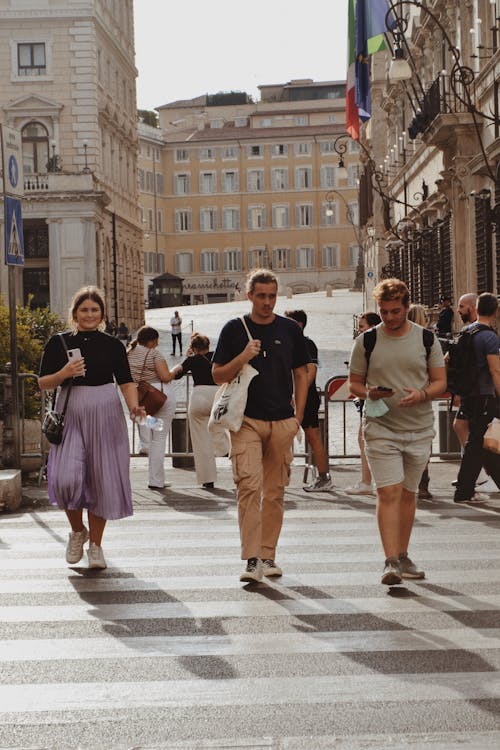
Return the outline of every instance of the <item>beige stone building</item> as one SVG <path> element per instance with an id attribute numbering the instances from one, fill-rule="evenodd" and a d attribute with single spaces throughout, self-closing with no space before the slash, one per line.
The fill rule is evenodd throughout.
<path id="1" fill-rule="evenodd" d="M 500 293 L 500 205 L 499 30 L 500 3 L 487 0 L 427 0 L 420 9 L 409 3 L 395 4 L 397 13 L 403 12 L 408 20 L 403 53 L 409 64 L 408 77 L 394 81 L 390 54 L 380 53 L 372 58 L 372 86 L 373 116 L 362 135 L 374 162 L 365 159 L 366 169 L 362 179 L 361 209 L 366 267 L 374 270 L 373 283 L 382 275 L 398 275 L 409 284 L 413 300 L 431 306 L 437 303 L 441 295 L 450 295 L 455 303 L 460 295 L 468 291 Z M 369 237 L 365 230 L 372 225 L 374 237 Z M 367 284 L 366 292 L 369 301 L 372 288 Z M 369 174 L 375 170 L 381 183 Z M 375 188 L 382 186 L 382 195 Z"/>
<path id="2" fill-rule="evenodd" d="M 18 273 L 17 298 L 26 300 L 29 293 L 34 294 L 36 304 L 49 304 L 52 310 L 64 314 L 74 290 L 84 284 L 99 284 L 106 293 L 109 317 L 123 320 L 133 329 L 143 320 L 142 231 L 138 210 L 137 169 L 137 140 L 133 16 L 133 0 L 24 0 L 20 2 L 0 0 L 0 66 L 3 72 L 0 84 L 0 122 L 22 133 L 25 194 L 23 202 L 23 222 L 26 260 L 24 270 Z M 0 292 L 6 297 L 7 271 L 3 265 L 0 274 Z"/>
<path id="3" fill-rule="evenodd" d="M 166 104 L 158 108 L 162 143 L 161 149 L 153 129 L 141 125 L 139 168 L 140 200 L 145 230 L 145 269 L 148 275 L 156 268 L 183 277 L 184 302 L 191 303 L 229 300 L 242 293 L 248 270 L 262 266 L 272 267 L 279 275 L 280 293 L 313 291 L 333 287 L 353 287 L 358 264 L 358 220 L 357 187 L 359 156 L 357 145 L 345 138 L 345 81 L 316 83 L 308 79 L 285 84 L 260 86 L 261 100 L 255 103 L 244 93 L 217 94 Z M 343 157 L 345 169 L 339 171 L 339 157 Z M 158 162 L 152 163 L 152 153 L 160 157 Z"/>

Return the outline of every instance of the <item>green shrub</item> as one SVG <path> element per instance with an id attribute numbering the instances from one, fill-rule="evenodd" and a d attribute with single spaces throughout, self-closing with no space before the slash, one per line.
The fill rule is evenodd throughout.
<path id="1" fill-rule="evenodd" d="M 16 306 L 16 320 L 18 367 L 19 373 L 38 373 L 41 357 L 45 344 L 53 333 L 64 330 L 66 325 L 57 314 L 53 313 L 47 308 L 30 308 L 30 298 L 26 306 Z M 0 303 L 0 372 L 5 373 L 5 364 L 11 360 L 10 350 L 9 308 Z M 35 418 L 39 416 L 40 408 L 40 392 L 35 380 L 27 379 L 25 390 L 25 418 Z"/>

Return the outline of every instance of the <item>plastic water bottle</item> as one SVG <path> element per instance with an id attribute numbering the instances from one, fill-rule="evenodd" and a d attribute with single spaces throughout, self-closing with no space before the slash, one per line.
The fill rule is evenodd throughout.
<path id="1" fill-rule="evenodd" d="M 164 423 L 162 419 L 149 415 L 146 416 L 137 420 L 137 424 L 141 426 L 145 426 L 154 431 L 162 431 L 164 427 Z"/>

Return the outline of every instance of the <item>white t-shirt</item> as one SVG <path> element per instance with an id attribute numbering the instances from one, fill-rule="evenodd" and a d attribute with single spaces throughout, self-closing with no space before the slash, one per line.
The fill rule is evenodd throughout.
<path id="1" fill-rule="evenodd" d="M 171 329 L 172 334 L 177 334 L 181 332 L 181 328 L 182 320 L 180 317 L 173 316 L 170 321 Z"/>

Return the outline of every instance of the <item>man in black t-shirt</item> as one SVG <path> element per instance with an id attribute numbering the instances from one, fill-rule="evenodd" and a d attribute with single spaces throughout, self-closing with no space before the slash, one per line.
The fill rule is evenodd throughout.
<path id="1" fill-rule="evenodd" d="M 309 357 L 307 368 L 308 382 L 308 391 L 305 410 L 302 425 L 306 439 L 312 450 L 314 461 L 318 475 L 314 481 L 303 488 L 306 492 L 319 492 L 333 490 L 333 485 L 328 466 L 328 457 L 320 432 L 318 415 L 320 404 L 320 399 L 316 385 L 316 376 L 318 365 L 318 349 L 313 340 L 304 335 L 307 350 Z M 303 310 L 285 311 L 285 316 L 296 321 L 303 331 L 307 324 L 307 313 Z"/>
<path id="2" fill-rule="evenodd" d="M 277 278 L 271 271 L 260 269 L 250 274 L 247 283 L 247 296 L 252 305 L 251 314 L 244 318 L 253 339 L 249 340 L 241 319 L 233 319 L 223 327 L 213 359 L 212 373 L 215 383 L 220 384 L 231 381 L 247 362 L 259 372 L 249 385 L 244 420 L 239 432 L 231 432 L 231 457 L 237 489 L 238 507 L 242 559 L 247 560 L 247 565 L 239 580 L 247 582 L 260 581 L 263 576 L 278 576 L 283 573 L 274 560 L 284 514 L 284 491 L 289 479 L 293 440 L 302 422 L 307 392 L 307 365 L 308 357 L 302 332 L 295 322 L 274 313 L 277 296 Z M 296 413 L 291 402 L 294 395 Z"/>

